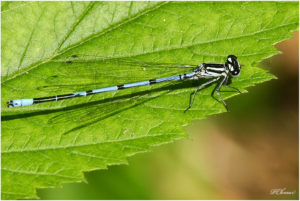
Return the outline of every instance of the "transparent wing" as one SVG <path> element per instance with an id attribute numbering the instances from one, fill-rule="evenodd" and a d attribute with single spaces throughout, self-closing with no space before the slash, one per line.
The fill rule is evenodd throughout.
<path id="1" fill-rule="evenodd" d="M 80 105 L 76 106 L 72 106 L 66 109 L 66 111 L 52 117 L 48 122 L 50 124 L 58 124 L 75 123 L 78 127 L 82 127 L 85 125 L 89 125 L 92 123 L 96 123 L 120 112 L 124 111 L 128 109 L 132 109 L 135 107 L 157 98 L 164 95 L 172 94 L 174 90 L 187 87 L 187 85 L 183 86 L 178 82 L 171 82 L 167 83 L 162 83 L 161 86 L 157 86 L 157 88 L 144 90 L 144 91 L 126 95 L 109 98 Z M 191 88 L 192 92 L 195 89 Z"/>
<path id="2" fill-rule="evenodd" d="M 82 63 L 89 62 L 108 63 L 118 65 L 126 65 L 143 67 L 162 68 L 193 68 L 197 66 L 198 65 L 192 64 L 187 64 L 167 63 L 160 63 L 156 62 L 142 61 L 135 58 L 123 58 L 105 57 L 90 55 L 89 55 L 76 54 L 61 58 L 58 58 L 52 61 L 59 62 L 65 62 L 69 63 L 76 62 L 80 62 Z"/>
<path id="3" fill-rule="evenodd" d="M 168 63 L 159 63 L 139 61 L 135 59 L 111 59 L 86 55 L 72 55 L 67 57 L 54 59 L 45 64 L 45 73 L 36 73 L 32 72 L 28 75 L 43 80 L 41 84 L 37 84 L 35 90 L 49 93 L 42 96 L 58 95 L 65 93 L 70 93 L 95 89 L 123 84 L 130 83 L 171 76 L 184 73 L 192 72 L 195 65 L 178 64 Z"/>
<path id="4" fill-rule="evenodd" d="M 196 65 L 177 64 L 169 63 L 160 63 L 139 61 L 134 59 L 110 59 L 85 55 L 78 55 L 54 59 L 42 66 L 36 74 L 34 70 L 27 75 L 34 78 L 33 84 L 27 87 L 28 92 L 35 95 L 27 95 L 32 98 L 63 94 L 89 90 L 152 79 L 171 76 L 191 72 Z M 153 96 L 159 96 L 160 92 L 172 91 L 172 86 L 179 82 L 175 81 L 173 82 L 156 84 L 149 86 L 128 89 L 116 92 L 103 93 L 97 97 L 92 97 L 92 100 L 85 104 L 84 101 L 90 100 L 87 96 L 78 102 L 74 100 L 75 105 L 67 106 L 65 111 L 53 116 L 48 122 L 50 124 L 75 124 L 79 128 L 83 127 L 90 124 L 98 122 L 114 114 L 141 104 L 145 101 L 152 99 L 148 97 L 152 90 L 156 90 Z M 31 86 L 36 88 L 30 89 Z"/>
<path id="5" fill-rule="evenodd" d="M 83 107 L 73 108 L 51 118 L 48 122 L 50 124 L 63 124 L 69 122 L 74 122 L 80 124 L 101 119 L 105 116 L 115 112 L 118 110 L 121 110 L 125 108 L 135 104 L 136 103 L 138 98 L 130 99 L 127 98 L 122 100 L 120 99 L 113 101 L 102 101 L 92 104 L 87 105 Z"/>

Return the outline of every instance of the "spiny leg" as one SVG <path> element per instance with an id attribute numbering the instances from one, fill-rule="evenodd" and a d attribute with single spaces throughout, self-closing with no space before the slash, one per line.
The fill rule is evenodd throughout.
<path id="1" fill-rule="evenodd" d="M 223 81 L 223 86 L 227 87 L 231 89 L 233 89 L 241 94 L 243 93 L 238 89 L 234 87 L 228 85 L 229 77 L 230 76 L 226 76 L 224 82 Z M 223 92 L 227 92 L 229 91 L 225 91 Z"/>
<path id="2" fill-rule="evenodd" d="M 228 111 L 229 111 L 228 107 L 226 103 L 223 99 L 219 93 L 220 89 L 224 82 L 227 78 L 227 76 L 224 77 L 224 78 L 219 84 L 215 90 L 217 94 L 221 100 L 223 104 L 227 110 Z"/>
<path id="3" fill-rule="evenodd" d="M 198 91 L 199 90 L 205 86 L 206 86 L 212 83 L 217 81 L 220 77 L 218 77 L 216 78 L 211 80 L 207 82 L 202 84 L 203 85 L 198 86 L 194 93 L 193 97 L 194 98 L 190 99 L 190 103 L 189 106 L 184 112 L 188 111 L 191 107 L 194 101 L 196 94 Z"/>
<path id="4" fill-rule="evenodd" d="M 223 86 L 227 87 L 231 89 L 233 89 L 241 94 L 243 93 L 238 89 L 234 87 L 228 85 L 228 80 L 229 76 L 226 76 L 226 77 L 223 83 Z M 229 91 L 225 91 L 223 92 L 227 92 Z"/>
<path id="5" fill-rule="evenodd" d="M 224 84 L 223 86 L 230 88 L 235 90 L 241 94 L 243 93 L 238 89 L 234 87 L 230 86 Z"/>

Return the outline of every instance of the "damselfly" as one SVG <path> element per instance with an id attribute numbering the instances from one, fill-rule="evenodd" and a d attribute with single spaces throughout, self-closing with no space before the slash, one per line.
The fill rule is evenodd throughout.
<path id="1" fill-rule="evenodd" d="M 160 78 L 137 82 L 102 88 L 79 92 L 54 96 L 40 98 L 20 99 L 11 100 L 7 102 L 8 107 L 18 107 L 47 102 L 63 100 L 78 97 L 86 96 L 104 92 L 115 91 L 123 89 L 148 85 L 169 81 L 189 80 L 208 79 L 208 81 L 204 83 L 197 87 L 191 99 L 188 107 L 185 111 L 190 109 L 194 101 L 197 92 L 204 87 L 216 82 L 218 82 L 217 88 L 216 86 L 212 94 L 213 95 L 215 91 L 228 111 L 227 105 L 225 102 L 219 92 L 221 87 L 224 86 L 235 90 L 241 93 L 238 89 L 227 85 L 230 77 L 236 77 L 240 75 L 241 67 L 235 55 L 229 55 L 225 63 L 224 64 L 218 63 L 203 63 L 199 65 L 195 65 L 192 72 L 173 76 Z M 73 58 L 77 58 L 77 55 L 72 55 Z M 190 67 L 194 65 L 187 65 L 184 67 Z"/>

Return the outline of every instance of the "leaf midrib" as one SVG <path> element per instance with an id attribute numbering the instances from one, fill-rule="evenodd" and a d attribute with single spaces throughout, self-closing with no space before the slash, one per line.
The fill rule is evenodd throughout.
<path id="1" fill-rule="evenodd" d="M 83 44 L 84 44 L 93 39 L 104 35 L 116 29 L 121 26 L 125 25 L 133 21 L 134 20 L 139 18 L 153 11 L 154 11 L 164 5 L 168 4 L 169 2 L 170 1 L 164 2 L 157 4 L 152 7 L 145 9 L 137 14 L 123 20 L 100 32 L 99 33 L 86 38 L 86 39 L 77 43 L 76 43 L 68 48 L 66 48 L 60 52 L 55 53 L 51 56 L 35 63 L 27 67 L 22 68 L 20 73 L 13 73 L 10 75 L 6 77 L 6 79 L 1 82 L 1 84 L 5 84 L 6 82 L 16 78 L 42 65 L 43 64 L 50 62 L 57 57 L 65 53 L 66 52 L 71 50 Z"/>

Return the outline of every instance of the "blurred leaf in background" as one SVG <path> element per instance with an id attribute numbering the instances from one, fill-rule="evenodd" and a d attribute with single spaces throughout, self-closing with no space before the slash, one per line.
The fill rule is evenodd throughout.
<path id="1" fill-rule="evenodd" d="M 298 28 L 298 2 L 293 2 L 4 2 L 1 7 L 2 23 L 2 59 L 2 155 L 2 199 L 13 199 L 36 198 L 35 188 L 59 187 L 62 182 L 72 182 L 85 180 L 82 172 L 105 168 L 109 165 L 127 163 L 126 157 L 150 150 L 151 146 L 167 143 L 187 136 L 182 126 L 190 124 L 194 120 L 226 111 L 224 106 L 210 97 L 214 84 L 200 92 L 191 111 L 184 114 L 190 94 L 200 82 L 193 81 L 171 85 L 165 84 L 149 86 L 93 96 L 20 108 L 6 108 L 6 101 L 19 98 L 40 97 L 90 89 L 182 73 L 183 69 L 162 69 L 134 67 L 126 64 L 109 62 L 127 59 L 132 61 L 198 64 L 204 62 L 224 62 L 228 54 L 238 55 L 240 61 L 244 66 L 242 75 L 232 81 L 232 85 L 245 92 L 245 88 L 275 78 L 266 71 L 257 67 L 258 62 L 279 52 L 272 45 L 292 36 L 290 32 Z M 73 54 L 86 55 L 71 63 L 67 62 Z M 236 94 L 224 93 L 226 99 Z M 144 192 L 143 196 L 153 196 Z M 102 58 L 97 61 L 96 56 Z"/>

